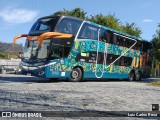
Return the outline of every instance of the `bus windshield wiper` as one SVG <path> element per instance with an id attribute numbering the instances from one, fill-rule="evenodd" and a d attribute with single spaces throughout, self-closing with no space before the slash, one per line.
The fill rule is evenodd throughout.
<path id="1" fill-rule="evenodd" d="M 46 60 L 46 58 L 37 58 L 36 61 L 42 61 Z"/>
<path id="2" fill-rule="evenodd" d="M 22 60 L 26 59 L 24 60 L 28 59 L 29 61 L 29 57 L 22 57 Z"/>

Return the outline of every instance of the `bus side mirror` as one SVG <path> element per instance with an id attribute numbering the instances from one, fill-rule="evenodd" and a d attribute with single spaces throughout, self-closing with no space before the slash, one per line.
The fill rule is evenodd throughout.
<path id="1" fill-rule="evenodd" d="M 25 34 L 22 34 L 15 36 L 13 42 L 15 46 L 17 39 L 21 38 L 22 37 L 27 37 L 29 35 Z"/>
<path id="2" fill-rule="evenodd" d="M 23 52 L 19 52 L 18 57 L 18 58 L 22 58 L 23 56 Z"/>

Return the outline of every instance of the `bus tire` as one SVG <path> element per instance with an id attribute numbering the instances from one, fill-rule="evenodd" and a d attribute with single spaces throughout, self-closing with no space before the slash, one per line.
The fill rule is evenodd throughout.
<path id="1" fill-rule="evenodd" d="M 83 73 L 81 69 L 82 68 L 77 67 L 73 68 L 73 69 L 71 73 L 69 78 L 67 79 L 71 82 L 78 82 L 82 81 L 83 77 Z"/>
<path id="2" fill-rule="evenodd" d="M 140 71 L 138 71 L 135 76 L 136 80 L 137 81 L 141 81 L 142 77 L 142 75 Z"/>
<path id="3" fill-rule="evenodd" d="M 132 70 L 129 75 L 128 81 L 129 80 L 130 81 L 134 81 L 135 79 L 135 74 Z"/>

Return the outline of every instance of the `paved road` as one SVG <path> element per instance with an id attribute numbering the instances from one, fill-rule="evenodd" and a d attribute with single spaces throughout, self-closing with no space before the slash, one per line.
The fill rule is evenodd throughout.
<path id="1" fill-rule="evenodd" d="M 31 110 L 36 111 L 51 110 L 57 111 L 61 110 L 76 111 L 88 110 L 107 111 L 151 111 L 151 104 L 160 104 L 160 87 L 154 87 L 147 84 L 155 79 L 146 79 L 140 82 L 116 81 L 113 80 L 93 81 L 88 80 L 84 82 L 75 83 L 63 81 L 59 82 L 52 82 L 49 80 L 42 79 L 34 77 L 18 75 L 0 75 L 0 111 L 24 111 Z"/>

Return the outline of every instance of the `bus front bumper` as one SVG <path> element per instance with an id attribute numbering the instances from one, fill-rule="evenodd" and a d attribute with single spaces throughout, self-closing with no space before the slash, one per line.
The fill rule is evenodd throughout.
<path id="1" fill-rule="evenodd" d="M 41 77 L 45 77 L 45 68 L 34 67 L 22 66 L 21 69 L 21 73 L 24 75 L 31 74 L 31 76 Z"/>
<path id="2" fill-rule="evenodd" d="M 57 71 L 50 71 L 49 67 L 48 66 L 46 67 L 40 67 L 42 68 L 38 67 L 34 67 L 22 66 L 21 69 L 21 74 L 25 75 L 30 74 L 28 75 L 44 78 L 65 78 L 69 77 L 71 72 Z"/>

